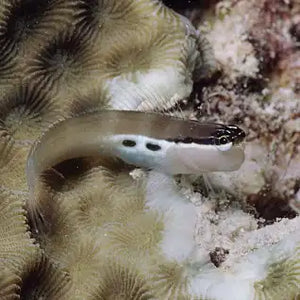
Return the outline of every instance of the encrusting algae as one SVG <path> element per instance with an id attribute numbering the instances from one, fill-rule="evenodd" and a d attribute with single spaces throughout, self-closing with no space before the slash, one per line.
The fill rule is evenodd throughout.
<path id="1" fill-rule="evenodd" d="M 25 203 L 29 196 L 25 172 L 26 159 L 32 145 L 53 124 L 80 114 L 107 109 L 136 110 L 172 110 L 179 100 L 188 99 L 195 82 L 200 80 L 199 86 L 195 85 L 193 96 L 200 90 L 201 112 L 207 112 L 211 119 L 231 123 L 241 119 L 249 125 L 251 138 L 246 153 L 262 153 L 254 147 L 256 138 L 262 141 L 263 151 L 270 152 L 270 143 L 278 134 L 283 141 L 291 140 L 288 146 L 290 157 L 297 163 L 297 154 L 294 121 L 298 120 L 295 101 L 285 110 L 281 105 L 282 85 L 294 80 L 292 73 L 295 68 L 292 61 L 283 58 L 281 74 L 275 76 L 256 56 L 268 57 L 269 51 L 279 52 L 278 48 L 255 53 L 259 49 L 253 41 L 262 41 L 257 29 L 262 24 L 245 22 L 245 26 L 231 36 L 234 52 L 226 42 L 227 35 L 221 29 L 233 28 L 238 14 L 249 6 L 242 0 L 236 6 L 229 0 L 211 4 L 209 9 L 217 11 L 212 21 L 205 27 L 210 45 L 188 21 L 158 1 L 150 0 L 0 0 L 0 299 L 180 299 L 293 300 L 300 292 L 300 274 L 299 236 L 293 235 L 293 243 L 289 236 L 299 229 L 295 212 L 289 214 L 291 221 L 277 224 L 283 231 L 277 240 L 261 245 L 257 216 L 249 215 L 249 206 L 259 207 L 257 200 L 277 169 L 271 168 L 261 177 L 262 167 L 247 156 L 243 172 L 262 180 L 252 186 L 244 186 L 240 175 L 232 174 L 234 179 L 212 178 L 213 189 L 226 189 L 225 204 L 218 202 L 215 192 L 207 197 L 201 195 L 199 186 L 189 178 L 166 178 L 160 181 L 154 173 L 139 172 L 117 159 L 108 161 L 100 158 L 80 157 L 59 163 L 44 172 L 37 183 L 38 203 L 48 230 L 34 231 Z M 264 126 L 261 104 L 264 100 L 268 109 L 288 113 L 279 125 L 271 118 Z M 228 250 L 218 268 L 210 261 L 209 256 L 217 247 Z M 286 199 L 286 203 L 295 196 L 298 182 L 293 174 L 289 176 L 294 192 L 289 194 L 287 188 L 277 197 Z M 282 170 L 287 164 L 278 158 L 287 149 L 278 147 L 272 159 Z M 249 244 L 243 243 L 247 249 L 238 246 L 244 229 L 249 235 Z M 263 84 L 262 98 L 252 89 L 251 82 Z M 188 250 L 180 247 L 190 243 L 198 250 L 185 257 Z M 269 75 L 275 85 L 268 85 L 262 78 Z M 233 220 L 227 231 L 222 224 L 226 220 Z M 297 4 L 289 8 L 282 4 L 292 16 Z M 158 190 L 151 189 L 149 178 L 157 184 Z M 265 7 L 254 6 L 261 13 L 270 0 L 264 0 Z M 251 39 L 244 40 L 244 33 L 252 31 Z M 204 225 L 211 237 L 204 236 Z M 276 222 L 276 212 L 269 223 Z M 260 226 L 266 226 L 266 220 L 261 220 Z M 199 226 L 203 235 L 197 237 Z M 238 299 L 231 293 L 235 288 Z M 217 65 L 212 52 L 216 51 Z M 225 39 L 217 40 L 221 33 Z M 243 59 L 236 59 L 240 52 Z M 270 247 L 264 252 L 259 248 Z M 265 229 L 265 236 L 271 236 Z M 201 240 L 208 243 L 201 246 Z"/>

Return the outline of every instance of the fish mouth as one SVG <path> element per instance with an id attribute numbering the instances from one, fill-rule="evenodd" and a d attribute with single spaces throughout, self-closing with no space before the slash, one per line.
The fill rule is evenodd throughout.
<path id="1" fill-rule="evenodd" d="M 234 145 L 238 145 L 245 141 L 245 137 L 246 139 L 246 134 L 244 130 L 239 127 L 235 125 L 230 125 L 227 127 L 229 127 L 232 133 L 232 142 Z"/>
<path id="2" fill-rule="evenodd" d="M 239 145 L 244 143 L 245 141 L 245 139 L 246 135 L 244 131 L 243 133 L 239 135 L 234 139 L 233 144 L 234 145 Z"/>

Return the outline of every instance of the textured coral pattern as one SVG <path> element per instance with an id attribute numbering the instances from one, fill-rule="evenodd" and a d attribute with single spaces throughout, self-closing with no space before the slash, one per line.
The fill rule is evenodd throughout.
<path id="1" fill-rule="evenodd" d="M 145 254 L 151 260 L 156 252 L 163 226 L 159 215 L 144 213 L 145 206 L 143 198 L 144 191 L 143 182 L 136 183 L 128 176 L 123 175 L 122 168 L 118 162 L 104 167 L 101 161 L 85 158 L 66 162 L 45 173 L 39 184 L 40 195 L 39 199 L 43 214 L 51 229 L 41 234 L 31 235 L 24 205 L 28 194 L 24 169 L 29 149 L 33 143 L 49 126 L 63 118 L 87 111 L 115 107 L 124 107 L 134 109 L 155 90 L 157 83 L 150 86 L 148 95 L 143 97 L 144 80 L 152 72 L 170 70 L 174 76 L 174 91 L 182 84 L 181 97 L 187 96 L 190 92 L 192 83 L 191 78 L 196 62 L 190 59 L 191 53 L 198 51 L 195 37 L 188 37 L 185 25 L 179 16 L 156 1 L 136 0 L 0 0 L 0 299 L 154 299 L 146 276 L 149 266 Z M 127 82 L 135 85 L 133 90 L 121 92 Z M 163 90 L 161 96 L 166 97 Z M 121 89 L 114 91 L 120 85 Z"/>
<path id="2" fill-rule="evenodd" d="M 295 226 L 297 213 L 288 204 L 299 200 L 299 181 L 294 174 L 299 164 L 299 104 L 289 100 L 299 94 L 299 84 L 294 75 L 299 68 L 296 62 L 296 49 L 299 45 L 299 8 L 294 1 L 255 0 L 191 1 L 200 5 L 201 10 L 185 11 L 186 15 L 197 24 L 202 24 L 203 12 L 207 8 L 208 22 L 200 29 L 207 30 L 211 47 L 189 22 L 157 0 L 0 0 L 0 300 L 25 299 L 74 300 L 146 300 L 150 299 L 191 300 L 237 300 L 300 300 L 300 250 L 292 243 L 287 251 L 282 244 L 276 248 L 277 241 L 268 244 L 268 238 L 278 235 L 278 241 L 291 231 L 282 225 L 286 232 L 268 230 L 268 225 L 276 223 L 278 218 L 289 218 Z M 205 120 L 241 124 L 248 129 L 248 150 L 257 153 L 248 166 L 228 181 L 237 183 L 241 190 L 236 193 L 234 187 L 223 197 L 224 203 L 215 198 L 202 197 L 201 218 L 195 239 L 204 258 L 194 265 L 193 260 L 182 263 L 168 258 L 161 249 L 173 251 L 163 239 L 169 234 L 179 247 L 189 239 L 176 240 L 186 218 L 171 220 L 169 228 L 164 212 L 150 209 L 147 200 L 147 184 L 145 176 L 132 177 L 132 168 L 117 160 L 106 161 L 100 158 L 82 157 L 62 162 L 43 173 L 37 184 L 39 209 L 47 225 L 44 231 L 33 231 L 25 206 L 29 196 L 25 172 L 26 159 L 32 145 L 45 130 L 61 120 L 85 112 L 107 109 L 169 110 L 179 100 L 188 100 L 194 105 L 192 115 L 208 115 Z M 177 184 L 175 192 L 169 187 L 153 191 L 156 203 L 163 203 L 164 199 L 188 202 L 184 195 L 177 193 Z M 235 246 L 228 250 L 217 243 L 220 235 L 224 236 L 226 246 Z M 209 81 L 206 77 L 212 74 L 216 67 L 212 48 L 216 54 L 218 71 Z M 235 256 L 245 261 L 232 270 L 230 263 L 235 262 Z M 257 249 L 266 251 L 251 260 L 251 251 Z M 292 175 L 284 181 L 278 169 Z M 172 202 L 175 217 L 187 215 L 178 213 Z M 255 236 L 261 225 L 262 239 Z M 262 169 L 266 161 L 273 167 Z M 199 80 L 190 98 L 194 83 Z M 222 221 L 229 229 L 221 228 Z M 292 22 L 291 30 L 284 30 Z M 195 228 L 187 228 L 188 234 Z"/>
<path id="3" fill-rule="evenodd" d="M 268 272 L 267 276 L 261 281 L 255 283 L 256 295 L 256 299 L 271 299 L 278 300 L 283 298 L 292 299 L 299 291 L 299 274 L 300 270 L 299 253 L 300 249 L 297 249 L 296 253 L 292 257 L 288 259 L 283 259 L 280 261 L 271 265 Z"/>

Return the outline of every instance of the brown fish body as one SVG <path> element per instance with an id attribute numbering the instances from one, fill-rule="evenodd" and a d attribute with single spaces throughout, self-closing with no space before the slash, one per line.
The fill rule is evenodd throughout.
<path id="1" fill-rule="evenodd" d="M 34 219 L 39 215 L 35 189 L 36 183 L 40 175 L 46 170 L 68 159 L 91 156 L 118 157 L 126 162 L 137 166 L 155 169 L 160 172 L 171 174 L 186 173 L 197 174 L 212 171 L 231 171 L 239 168 L 244 159 L 243 149 L 237 145 L 236 141 L 242 140 L 245 134 L 238 127 L 212 123 L 201 123 L 158 114 L 133 111 L 117 111 L 109 110 L 84 114 L 56 123 L 47 130 L 33 146 L 28 157 L 26 171 L 30 196 L 27 203 L 29 211 Z M 225 137 L 225 144 L 230 146 L 226 148 L 218 144 Z"/>

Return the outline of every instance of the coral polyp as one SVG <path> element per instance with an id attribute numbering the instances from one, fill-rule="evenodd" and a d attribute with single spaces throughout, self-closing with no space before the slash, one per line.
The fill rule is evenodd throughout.
<path id="1" fill-rule="evenodd" d="M 100 35 L 101 40 L 104 42 L 104 37 L 109 40 L 111 37 L 115 36 L 124 35 L 124 32 L 131 31 L 142 30 L 136 26 L 139 23 L 139 27 L 143 24 L 144 20 L 137 21 L 141 14 L 146 14 L 147 5 L 143 4 L 143 1 L 138 1 L 134 2 L 129 0 L 121 1 L 123 2 L 104 0 L 85 0 L 81 1 L 76 1 L 76 8 L 77 12 L 76 23 L 76 29 L 83 32 L 92 38 Z"/>
<path id="2" fill-rule="evenodd" d="M 20 289 L 19 285 L 21 280 L 20 277 L 15 274 L 8 269 L 2 268 L 0 278 L 0 298 L 4 300 L 18 299 L 19 297 L 18 293 Z"/>
<path id="3" fill-rule="evenodd" d="M 10 90 L 8 94 L 0 101 L 1 112 L 0 113 L 0 131 L 7 136 L 9 136 L 14 140 L 18 142 L 26 141 L 33 142 L 36 135 L 40 134 L 42 130 L 48 127 L 53 121 L 57 115 L 57 110 L 53 102 L 53 98 L 50 91 L 45 90 L 42 86 L 31 84 L 25 84 L 19 86 L 13 90 Z"/>
<path id="4" fill-rule="evenodd" d="M 61 89 L 64 86 L 68 87 L 70 86 L 74 86 L 76 82 L 82 80 L 85 74 L 90 74 L 95 75 L 97 67 L 97 58 L 96 54 L 92 52 L 84 36 L 79 34 L 75 31 L 70 33 L 60 33 L 44 46 L 28 63 L 28 67 L 26 71 L 28 80 L 41 84 L 51 90 Z"/>
<path id="5" fill-rule="evenodd" d="M 165 263 L 158 266 L 158 268 L 151 279 L 153 283 L 153 288 L 161 299 L 184 299 L 188 294 L 187 290 L 188 284 L 188 279 L 185 267 L 175 262 L 168 262 L 170 263 Z"/>
<path id="6" fill-rule="evenodd" d="M 299 291 L 300 262 L 299 261 L 300 254 L 299 253 L 300 249 L 297 249 L 295 255 L 287 259 L 283 259 L 271 265 L 268 270 L 267 276 L 262 280 L 255 283 L 254 285 L 256 292 L 256 299 L 261 300 L 265 300 L 270 299 L 274 300 L 286 298 L 287 299 L 291 299 L 296 296 Z"/>
<path id="7" fill-rule="evenodd" d="M 124 224 L 120 223 L 115 225 L 110 229 L 108 229 L 106 234 L 109 237 L 108 246 L 114 253 L 133 258 L 141 256 L 142 257 L 148 254 L 155 252 L 157 247 L 161 240 L 163 227 L 163 223 L 159 219 L 159 217 L 154 214 L 142 214 L 138 215 Z"/>
<path id="8" fill-rule="evenodd" d="M 134 265 L 124 263 L 117 260 L 108 259 L 109 263 L 104 266 L 103 265 L 101 278 L 99 284 L 95 293 L 91 299 L 107 300 L 120 299 L 126 299 L 145 300 L 156 299 L 149 286 L 146 278 L 135 269 Z"/>
<path id="9" fill-rule="evenodd" d="M 58 266 L 43 256 L 42 256 L 30 265 L 26 269 L 21 276 L 22 280 L 22 284 L 20 284 L 20 298 L 23 299 L 56 299 L 69 299 L 66 297 L 68 291 L 71 287 L 71 282 L 68 273 Z"/>
<path id="10" fill-rule="evenodd" d="M 49 31 L 60 25 L 58 21 L 64 22 L 63 21 L 64 14 L 68 5 L 68 1 L 62 1 L 52 0 L 50 1 L 42 0 L 37 3 L 31 0 L 22 1 L 18 0 L 11 1 L 2 1 L 2 16 L 1 20 L 4 24 L 1 28 L 1 36 L 11 42 L 12 48 L 17 45 L 24 42 L 31 37 L 38 34 L 42 37 L 42 33 L 45 28 Z"/>
<path id="11" fill-rule="evenodd" d="M 19 199 L 21 196 L 11 194 L 11 192 L 0 189 L 0 206 L 1 210 L 0 217 L 0 251 L 1 269 L 6 267 L 16 272 L 11 274 L 18 274 L 32 258 L 36 256 L 38 250 L 30 236 L 26 222 L 26 213 L 22 206 L 22 204 Z"/>
<path id="12" fill-rule="evenodd" d="M 121 48 L 117 45 L 111 45 L 110 49 L 105 54 L 102 59 L 103 71 L 105 75 L 110 77 L 123 76 L 129 78 L 138 75 L 140 73 L 146 73 L 152 69 L 160 69 L 173 65 L 175 60 L 179 58 L 181 44 L 176 42 L 174 39 L 174 35 L 170 35 L 166 32 L 162 35 L 160 31 L 157 29 L 151 32 L 150 36 L 143 33 L 137 33 L 134 35 L 130 34 Z M 132 43 L 134 39 L 136 43 Z"/>
<path id="13" fill-rule="evenodd" d="M 18 72 L 22 72 L 23 58 L 33 51 L 33 45 L 37 40 L 39 45 L 56 30 L 64 27 L 69 22 L 72 15 L 71 8 L 71 2 L 67 1 L 60 1 L 54 0 L 48 1 L 42 0 L 38 2 L 29 0 L 23 1 L 18 0 L 8 1 L 1 1 L 0 18 L 0 38 L 1 52 L 0 50 L 1 66 L 0 70 L 1 78 L 0 83 L 5 79 L 9 83 L 16 83 L 17 78 L 22 79 L 22 75 Z M 44 34 L 46 29 L 47 35 Z"/>

